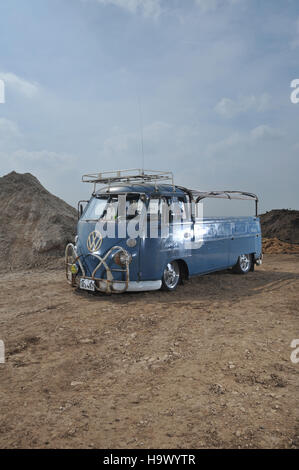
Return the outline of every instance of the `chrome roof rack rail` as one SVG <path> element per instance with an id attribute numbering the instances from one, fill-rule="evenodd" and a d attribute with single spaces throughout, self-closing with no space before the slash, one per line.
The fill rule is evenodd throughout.
<path id="1" fill-rule="evenodd" d="M 249 200 L 253 200 L 258 201 L 258 197 L 255 194 L 241 191 L 232 191 L 228 190 L 222 191 L 204 191 L 190 190 L 194 198 L 198 201 L 205 198 L 222 198 L 226 199 Z"/>
<path id="2" fill-rule="evenodd" d="M 140 183 L 153 182 L 156 186 L 157 182 L 166 181 L 170 182 L 174 188 L 174 182 L 173 173 L 169 171 L 148 170 L 140 169 L 123 169 L 125 170 L 107 171 L 96 173 L 86 174 L 82 176 L 82 182 L 93 183 L 95 188 L 97 184 L 109 185 L 109 186 L 113 183 Z"/>
<path id="3" fill-rule="evenodd" d="M 206 198 L 220 198 L 234 200 L 248 200 L 255 201 L 255 212 L 256 218 L 258 215 L 258 200 L 259 202 L 258 196 L 253 193 L 238 191 L 225 190 L 223 191 L 207 191 L 189 190 L 193 197 L 196 203 Z"/>

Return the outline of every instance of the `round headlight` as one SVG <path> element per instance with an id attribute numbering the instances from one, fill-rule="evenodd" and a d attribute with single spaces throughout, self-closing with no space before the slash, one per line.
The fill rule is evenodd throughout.
<path id="1" fill-rule="evenodd" d="M 127 264 L 125 263 L 129 263 L 132 261 L 132 257 L 130 254 L 123 252 L 117 252 L 114 256 L 113 258 L 115 263 L 123 266 Z"/>
<path id="2" fill-rule="evenodd" d="M 122 252 L 120 255 L 120 258 L 121 264 L 126 264 L 128 262 L 129 264 L 132 260 L 132 256 L 130 254 Z"/>

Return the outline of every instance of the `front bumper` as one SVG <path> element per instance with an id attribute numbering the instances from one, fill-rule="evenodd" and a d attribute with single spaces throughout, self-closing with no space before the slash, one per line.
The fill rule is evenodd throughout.
<path id="1" fill-rule="evenodd" d="M 96 290 L 107 294 L 118 293 L 122 293 L 128 290 L 129 284 L 129 254 L 124 248 L 117 246 L 110 248 L 104 256 L 94 253 L 89 254 L 97 260 L 96 265 L 90 276 L 86 275 L 86 270 L 82 261 L 82 255 L 78 255 L 76 248 L 72 243 L 69 243 L 65 250 L 65 262 L 66 276 L 69 283 L 74 287 L 78 287 L 80 277 L 81 277 L 95 281 L 95 286 Z M 123 267 L 113 268 L 108 264 L 113 254 L 119 253 L 120 252 L 124 253 L 127 260 Z M 96 273 L 101 267 L 105 267 L 105 273 L 106 277 L 96 277 Z M 115 280 L 113 274 L 115 272 L 122 273 L 124 280 Z M 80 273 L 73 273 L 71 267 L 75 265 L 80 268 Z"/>

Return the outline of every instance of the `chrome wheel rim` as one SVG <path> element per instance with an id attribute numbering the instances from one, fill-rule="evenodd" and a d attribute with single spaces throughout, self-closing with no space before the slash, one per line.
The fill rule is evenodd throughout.
<path id="1" fill-rule="evenodd" d="M 164 271 L 164 281 L 166 286 L 170 289 L 174 288 L 177 284 L 179 280 L 179 267 L 177 263 L 175 262 L 171 262 L 173 263 L 168 263 Z"/>
<path id="2" fill-rule="evenodd" d="M 241 255 L 240 258 L 240 266 L 241 270 L 245 272 L 246 271 L 249 269 L 250 265 L 250 260 L 249 255 Z"/>

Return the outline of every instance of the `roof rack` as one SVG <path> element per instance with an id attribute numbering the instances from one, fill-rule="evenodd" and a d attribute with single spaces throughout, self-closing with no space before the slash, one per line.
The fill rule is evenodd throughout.
<path id="1" fill-rule="evenodd" d="M 109 184 L 114 183 L 121 182 L 119 183 L 140 182 L 154 182 L 155 184 L 159 181 L 170 181 L 174 188 L 174 182 L 173 173 L 169 171 L 148 170 L 140 169 L 123 169 L 125 170 L 107 171 L 98 173 L 86 174 L 82 176 L 82 182 L 93 183 L 95 188 L 97 184 L 111 185 Z"/>
<path id="2" fill-rule="evenodd" d="M 169 171 L 148 170 L 140 169 L 122 169 L 124 170 L 107 171 L 96 173 L 86 174 L 82 176 L 82 182 L 90 183 L 94 183 L 94 191 L 95 193 L 97 183 L 110 186 L 113 183 L 138 183 L 153 182 L 157 188 L 157 182 L 166 181 L 170 181 L 174 191 L 176 187 L 185 191 L 189 194 L 191 198 L 194 202 L 198 202 L 203 199 L 208 198 L 216 198 L 244 200 L 250 200 L 255 201 L 256 209 L 256 216 L 258 213 L 258 198 L 255 194 L 247 192 L 226 190 L 220 191 L 203 191 L 188 189 L 181 186 L 175 186 L 174 181 L 173 173 Z"/>

